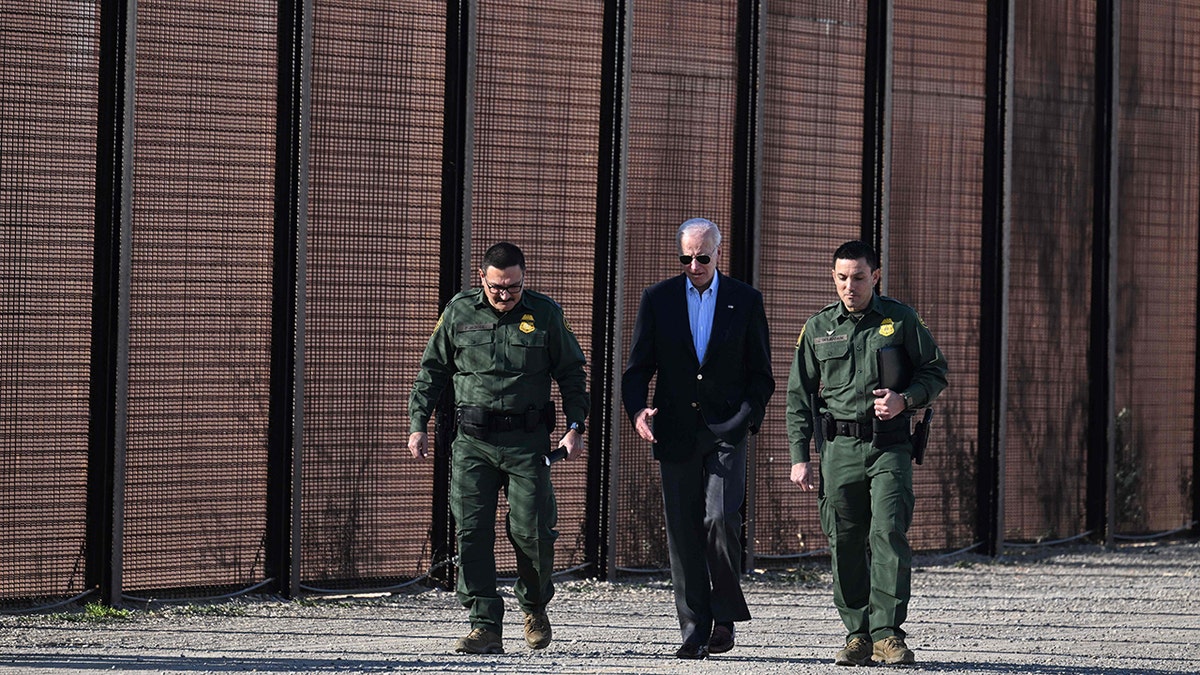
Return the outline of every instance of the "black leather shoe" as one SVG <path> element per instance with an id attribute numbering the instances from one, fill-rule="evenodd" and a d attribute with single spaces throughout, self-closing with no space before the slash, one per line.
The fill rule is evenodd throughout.
<path id="1" fill-rule="evenodd" d="M 675 656 L 681 659 L 705 659 L 708 655 L 708 649 L 707 645 L 697 643 L 689 641 L 685 641 L 680 648 L 676 651 Z"/>
<path id="2" fill-rule="evenodd" d="M 728 652 L 735 646 L 734 635 L 734 631 L 732 625 L 719 624 L 715 626 L 709 641 L 708 650 L 711 654 L 716 654 Z"/>

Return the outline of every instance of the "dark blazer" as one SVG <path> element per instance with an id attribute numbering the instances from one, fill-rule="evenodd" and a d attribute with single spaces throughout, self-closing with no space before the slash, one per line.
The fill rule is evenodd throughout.
<path id="1" fill-rule="evenodd" d="M 711 334 L 704 362 L 699 363 L 692 339 L 686 299 L 686 276 L 682 274 L 649 287 L 643 293 L 634 329 L 629 359 L 622 378 L 623 403 L 631 421 L 645 407 L 659 408 L 652 420 L 655 435 L 654 458 L 676 462 L 696 451 L 696 435 L 706 426 L 725 442 L 736 445 L 758 430 L 775 385 L 770 362 L 769 335 L 761 293 L 749 285 L 721 274 L 719 280 Z M 657 374 L 653 405 L 647 404 L 650 381 Z"/>

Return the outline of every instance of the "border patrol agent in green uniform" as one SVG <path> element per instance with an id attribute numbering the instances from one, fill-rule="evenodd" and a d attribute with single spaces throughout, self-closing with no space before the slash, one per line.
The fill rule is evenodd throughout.
<path id="1" fill-rule="evenodd" d="M 482 287 L 461 292 L 447 304 L 428 342 L 411 395 L 409 449 L 414 457 L 425 457 L 427 424 L 447 383 L 453 382 L 458 433 L 452 443 L 451 509 L 456 522 L 459 559 L 457 597 L 469 611 L 472 632 L 456 642 L 456 652 L 502 653 L 503 600 L 498 593 L 494 546 L 498 494 L 503 488 L 510 506 L 505 528 L 516 553 L 518 578 L 513 590 L 525 616 L 525 638 L 530 647 L 540 650 L 551 642 L 551 628 L 545 610 L 554 593 L 552 581 L 556 517 L 556 503 L 546 456 L 555 415 L 551 397 L 551 378 L 558 382 L 568 429 L 559 444 L 572 456 L 583 450 L 583 423 L 589 410 L 584 355 L 558 304 L 545 295 L 524 289 L 525 257 L 517 246 L 502 241 L 485 252 L 480 271 Z"/>
<path id="2" fill-rule="evenodd" d="M 834 582 L 834 603 L 848 632 L 847 644 L 835 657 L 837 665 L 869 665 L 873 659 L 887 663 L 914 663 L 914 656 L 904 643 L 905 633 L 900 627 L 906 617 L 911 583 L 911 551 L 907 537 L 914 507 L 910 430 L 912 410 L 928 405 L 946 386 L 947 363 L 924 323 L 913 309 L 895 300 L 873 293 L 880 276 L 877 254 L 867 243 L 856 241 L 844 243 L 835 253 L 833 275 L 840 299 L 809 318 L 799 336 L 789 378 L 786 418 L 792 463 L 791 480 L 805 490 L 811 489 L 809 440 L 822 436 L 819 506 L 822 529 L 829 538 Z M 912 367 L 909 382 L 901 391 L 881 388 L 877 352 L 884 347 L 898 347 Z"/>

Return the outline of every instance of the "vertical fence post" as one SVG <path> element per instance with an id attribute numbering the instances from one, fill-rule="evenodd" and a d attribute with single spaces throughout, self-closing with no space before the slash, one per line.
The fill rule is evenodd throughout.
<path id="1" fill-rule="evenodd" d="M 1012 6 L 1009 0 L 989 0 L 987 7 L 987 45 L 985 84 L 986 89 L 981 228 L 981 292 L 976 520 L 976 537 L 986 555 L 997 555 L 1003 536 L 1004 485 L 1003 481 L 1007 383 L 1007 275 L 1011 131 L 1010 104 L 1012 73 Z"/>
<path id="2" fill-rule="evenodd" d="M 1089 409 L 1086 492 L 1086 528 L 1107 545 L 1112 546 L 1115 511 L 1115 325 L 1118 218 L 1118 187 L 1119 39 L 1120 0 L 1098 0 L 1096 5 L 1095 70 L 1096 86 L 1094 144 L 1092 263 L 1092 286 L 1088 359 L 1089 381 Z"/>
<path id="3" fill-rule="evenodd" d="M 97 129 L 90 396 L 86 555 L 86 586 L 98 589 L 103 603 L 120 604 L 122 590 L 124 490 L 131 250 L 134 56 L 136 16 L 136 0 L 102 0 L 100 7 L 100 39 Z"/>
<path id="4" fill-rule="evenodd" d="M 626 99 L 629 70 L 629 0 L 605 0 L 603 25 L 597 177 L 596 223 L 591 348 L 591 410 L 589 416 L 587 487 L 585 524 L 585 555 L 597 578 L 614 580 L 616 567 L 615 531 L 618 484 L 619 435 L 623 418 L 620 397 L 620 380 L 623 361 L 622 337 L 623 258 L 621 254 L 623 238 L 626 152 Z"/>
<path id="5" fill-rule="evenodd" d="M 465 286 L 470 265 L 470 204 L 474 55 L 474 27 L 475 6 L 473 0 L 451 0 L 447 6 L 445 43 L 446 47 L 444 103 L 442 195 L 440 247 L 442 264 L 439 279 L 439 306 L 443 306 Z M 451 566 L 441 564 L 451 559 L 455 551 L 453 526 L 449 499 L 451 475 L 451 444 L 455 431 L 453 386 L 449 385 L 444 391 L 434 415 L 434 482 L 430 538 L 431 558 L 435 568 L 430 578 L 444 588 L 453 588 L 455 570 Z"/>
<path id="6" fill-rule="evenodd" d="M 266 572 L 277 592 L 291 598 L 300 592 L 301 472 L 303 424 L 303 343 L 304 339 L 309 98 L 312 0 L 282 0 L 278 7 L 277 38 L 277 88 L 275 192 L 274 217 L 272 331 L 268 448 L 266 540 L 265 551 Z"/>
<path id="7" fill-rule="evenodd" d="M 891 0 L 880 0 L 868 3 L 864 65 L 863 132 L 861 208 L 861 239 L 872 244 L 878 253 L 882 269 L 887 270 L 888 249 L 886 239 L 887 226 L 890 117 L 891 53 L 890 48 L 891 26 Z"/>
<path id="8" fill-rule="evenodd" d="M 761 63 L 763 4 L 761 0 L 741 0 L 738 5 L 737 48 L 738 77 L 733 145 L 733 164 L 731 218 L 729 225 L 730 243 L 728 247 L 729 272 L 732 277 L 757 285 L 758 269 L 758 239 L 760 228 L 761 160 L 760 120 L 761 110 Z M 746 444 L 746 494 L 742 509 L 743 513 L 744 565 L 753 569 L 755 554 L 756 449 L 755 438 L 751 435 Z"/>

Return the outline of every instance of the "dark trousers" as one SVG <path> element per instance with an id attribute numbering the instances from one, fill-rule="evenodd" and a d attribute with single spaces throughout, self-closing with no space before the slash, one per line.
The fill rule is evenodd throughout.
<path id="1" fill-rule="evenodd" d="M 906 637 L 901 625 L 905 621 L 910 597 L 912 556 L 907 534 L 913 516 L 914 500 L 910 446 L 905 444 L 884 449 L 876 449 L 868 442 L 839 437 L 826 445 L 821 457 L 822 493 L 818 500 L 823 530 L 829 538 L 834 586 L 834 603 L 850 636 L 864 636 L 876 642 L 889 636 Z"/>
<path id="2" fill-rule="evenodd" d="M 740 583 L 742 569 L 741 518 L 740 510 L 745 496 L 746 462 L 745 440 L 737 446 L 730 446 L 705 433 L 709 440 L 701 442 L 693 458 L 680 462 L 660 462 L 672 582 L 682 636 L 685 641 L 707 643 L 714 623 L 745 621 L 751 618 Z"/>
<path id="3" fill-rule="evenodd" d="M 518 578 L 514 586 L 514 596 L 525 613 L 543 612 L 555 592 L 552 581 L 557 512 L 550 472 L 543 460 L 549 441 L 547 433 L 542 430 L 534 433 L 502 432 L 485 442 L 460 433 L 453 442 L 451 496 L 451 506 L 456 525 L 459 555 L 457 589 L 458 600 L 469 610 L 471 627 L 484 627 L 502 634 L 504 603 L 498 591 L 494 545 L 499 494 L 503 490 L 507 496 L 509 507 L 505 528 L 516 555 Z"/>

